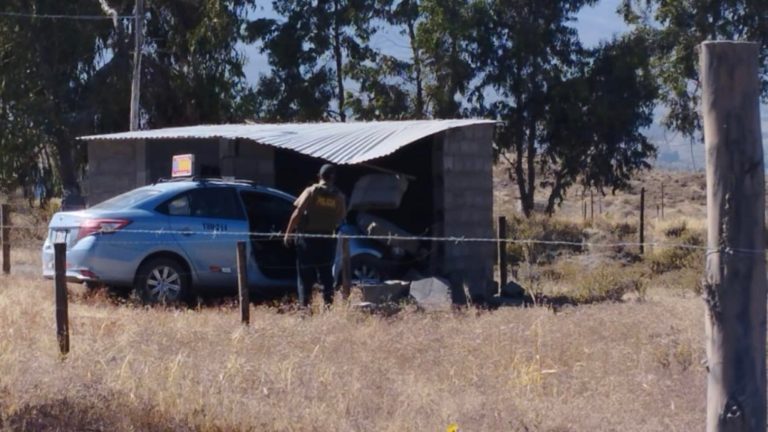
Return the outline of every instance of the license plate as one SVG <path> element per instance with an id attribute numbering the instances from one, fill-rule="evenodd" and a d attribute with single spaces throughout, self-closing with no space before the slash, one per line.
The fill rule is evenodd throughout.
<path id="1" fill-rule="evenodd" d="M 64 230 L 54 230 L 53 235 L 53 243 L 65 243 L 67 237 L 68 231 Z"/>

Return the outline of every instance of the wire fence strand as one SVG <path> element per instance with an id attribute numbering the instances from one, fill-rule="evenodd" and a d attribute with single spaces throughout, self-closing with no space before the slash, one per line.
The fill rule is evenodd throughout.
<path id="1" fill-rule="evenodd" d="M 746 249 L 725 247 L 712 249 L 706 246 L 681 243 L 659 242 L 602 242 L 551 240 L 545 240 L 529 238 L 509 238 L 454 236 L 409 236 L 387 235 L 353 234 L 338 233 L 333 234 L 290 233 L 287 237 L 291 239 L 304 238 L 327 238 L 338 239 L 342 237 L 352 240 L 374 240 L 387 243 L 409 241 L 455 243 L 479 243 L 560 246 L 595 248 L 627 248 L 643 246 L 657 248 L 676 248 L 703 251 L 707 254 L 719 253 L 732 255 L 737 254 L 765 254 L 768 249 Z M 228 231 L 206 230 L 197 231 L 162 229 L 151 230 L 135 229 L 119 229 L 119 234 L 132 234 L 162 236 L 184 236 L 183 243 L 194 243 L 229 242 L 235 237 L 260 241 L 282 241 L 286 234 L 281 232 Z M 110 239 L 109 244 L 154 244 L 161 240 L 160 238 L 151 239 L 147 238 L 139 240 L 117 239 Z M 11 230 L 40 230 L 39 228 L 11 226 Z M 97 236 L 110 237 L 116 233 L 96 233 Z M 47 238 L 51 240 L 54 228 L 49 230 Z"/>

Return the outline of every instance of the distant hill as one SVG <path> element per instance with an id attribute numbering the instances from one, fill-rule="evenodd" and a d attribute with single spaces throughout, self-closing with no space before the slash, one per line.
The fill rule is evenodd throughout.
<path id="1" fill-rule="evenodd" d="M 657 113 L 657 120 L 647 132 L 649 139 L 657 146 L 658 156 L 654 163 L 655 167 L 674 170 L 695 171 L 703 170 L 705 166 L 705 151 L 703 142 L 698 140 L 692 144 L 679 134 L 668 131 L 660 124 L 662 113 Z M 768 105 L 761 105 L 762 132 L 764 153 L 768 161 Z M 765 169 L 768 173 L 768 163 Z"/>

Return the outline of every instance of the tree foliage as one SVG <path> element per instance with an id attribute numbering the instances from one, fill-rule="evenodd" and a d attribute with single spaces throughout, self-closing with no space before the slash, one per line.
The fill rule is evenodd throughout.
<path id="1" fill-rule="evenodd" d="M 246 60 L 238 45 L 245 37 L 244 29 L 247 22 L 247 12 L 255 5 L 255 0 L 197 0 L 192 2 L 181 0 L 151 0 L 147 7 L 145 56 L 143 61 L 142 108 L 146 127 L 157 127 L 241 121 L 253 115 L 255 108 L 255 97 L 251 88 L 246 81 L 243 69 Z"/>
<path id="2" fill-rule="evenodd" d="M 481 112 L 503 120 L 505 124 L 498 137 L 500 146 L 511 150 L 513 155 L 512 165 L 523 210 L 527 216 L 533 211 L 536 186 L 536 161 L 546 164 L 553 159 L 540 158 L 540 153 L 554 143 L 546 141 L 543 131 L 558 125 L 547 125 L 547 110 L 553 101 L 553 91 L 572 75 L 578 74 L 584 54 L 575 29 L 568 25 L 574 14 L 585 4 L 586 0 L 571 0 L 563 2 L 540 2 L 525 0 L 492 0 L 482 5 L 478 12 L 489 26 L 488 31 L 477 29 L 477 60 L 480 67 L 480 85 L 474 96 L 479 100 Z M 485 104 L 485 88 L 490 88 L 498 95 L 497 99 Z M 581 93 L 573 92 L 572 97 Z"/>
<path id="3" fill-rule="evenodd" d="M 635 32 L 591 49 L 583 48 L 573 24 L 577 12 L 598 0 L 564 0 L 559 2 L 522 0 L 272 0 L 273 17 L 255 16 L 256 0 L 147 0 L 142 69 L 141 126 L 152 127 L 241 121 L 253 116 L 266 122 L 344 120 L 350 115 L 359 120 L 484 116 L 502 121 L 496 139 L 500 154 L 508 160 L 526 215 L 532 214 L 536 190 L 548 190 L 547 210 L 551 212 L 573 186 L 607 189 L 626 187 L 630 175 L 647 167 L 654 150 L 641 131 L 650 124 L 657 91 L 655 72 L 649 59 L 659 41 L 670 44 L 676 34 L 654 29 L 635 12 L 642 4 L 665 12 L 656 18 L 662 23 L 677 22 L 683 14 L 672 0 L 626 0 L 624 16 L 637 22 Z M 83 147 L 75 138 L 80 135 L 127 130 L 134 33 L 133 20 L 46 20 L 39 18 L 0 17 L 0 127 L 9 132 L 0 137 L 0 183 L 7 188 L 51 175 L 54 165 L 65 187 L 74 187 L 86 157 Z M 102 14 L 100 3 L 107 3 L 121 16 L 132 15 L 134 0 L 74 0 L 69 2 L 8 0 L 0 7 L 2 11 L 92 16 Z M 244 80 L 242 43 L 256 44 L 268 59 L 269 68 L 253 88 Z M 377 47 L 375 39 L 383 27 L 399 32 L 411 54 L 404 59 Z M 752 26 L 754 19 L 744 16 L 744 26 Z M 764 11 L 757 2 L 750 11 Z M 754 0 L 728 0 L 728 4 Z M 683 33 L 684 22 L 676 24 Z"/>
<path id="4" fill-rule="evenodd" d="M 379 0 L 375 3 L 373 13 L 379 26 L 394 30 L 405 40 L 410 51 L 410 58 L 398 57 L 380 50 L 370 49 L 368 61 L 356 63 L 350 70 L 349 78 L 355 82 L 356 89 L 347 92 L 347 107 L 355 118 L 366 120 L 419 119 L 424 118 L 427 109 L 424 94 L 424 69 L 422 65 L 423 53 L 417 39 L 417 27 L 422 20 L 419 0 Z M 387 37 L 383 36 L 391 46 L 396 43 Z"/>
<path id="5" fill-rule="evenodd" d="M 470 57 L 473 49 L 471 36 L 473 32 L 480 33 L 485 32 L 486 28 L 478 22 L 475 26 L 473 22 L 477 16 L 472 14 L 471 4 L 466 0 L 447 1 L 443 0 L 422 0 L 420 7 L 423 18 L 417 25 L 416 43 L 423 53 L 422 61 L 427 80 L 425 91 L 427 103 L 431 108 L 431 115 L 436 118 L 454 118 L 462 115 L 462 100 L 468 96 L 470 82 L 475 77 Z"/>
<path id="6" fill-rule="evenodd" d="M 413 88 L 412 97 L 412 111 L 410 117 L 421 119 L 425 114 L 423 63 L 422 49 L 417 40 L 417 26 L 421 16 L 421 7 L 418 0 L 399 0 L 394 3 L 389 0 L 385 4 L 384 15 L 386 22 L 401 29 L 401 34 L 407 37 L 411 51 L 411 61 L 404 63 L 400 74 L 404 76 L 405 85 Z"/>
<path id="7" fill-rule="evenodd" d="M 587 62 L 574 76 L 553 85 L 550 94 L 551 100 L 547 109 L 543 141 L 549 144 L 542 151 L 541 166 L 548 175 L 543 185 L 550 188 L 546 211 L 551 214 L 555 206 L 562 201 L 566 189 L 578 181 L 583 188 L 595 188 L 603 194 L 606 187 L 614 190 L 627 188 L 632 175 L 640 170 L 650 168 L 648 159 L 656 154 L 656 150 L 641 131 L 652 124 L 657 91 L 648 56 L 648 41 L 640 35 L 632 34 L 602 44 L 585 55 Z"/>
<path id="8" fill-rule="evenodd" d="M 267 120 L 285 121 L 290 120 L 308 121 L 329 118 L 345 121 L 347 116 L 345 82 L 352 75 L 359 77 L 366 74 L 358 66 L 375 59 L 374 51 L 369 47 L 369 38 L 374 31 L 371 25 L 376 13 L 375 3 L 367 0 L 274 0 L 271 5 L 280 18 L 263 18 L 255 20 L 248 26 L 250 41 L 261 43 L 263 53 L 267 53 L 271 71 L 259 79 L 259 94 L 262 100 L 260 116 Z M 337 109 L 332 111 L 330 105 L 335 97 Z"/>
<path id="9" fill-rule="evenodd" d="M 700 99 L 699 91 L 698 44 L 708 40 L 743 40 L 757 42 L 760 46 L 762 93 L 764 100 L 768 100 L 768 1 L 762 0 L 623 0 L 620 10 L 626 22 L 649 36 L 653 41 L 654 50 L 655 74 L 661 87 L 660 98 L 668 110 L 664 124 L 693 140 L 701 130 L 701 123 L 697 109 Z"/>
<path id="10" fill-rule="evenodd" d="M 511 166 L 509 172 L 516 182 L 524 214 L 529 215 L 534 211 L 534 197 L 539 186 L 548 189 L 547 212 L 552 213 L 569 188 L 579 181 L 583 187 L 623 188 L 633 173 L 648 166 L 647 160 L 656 151 L 639 131 L 650 124 L 656 93 L 647 60 L 647 44 L 638 36 L 613 41 L 591 50 L 584 48 L 572 23 L 577 12 L 594 0 L 572 0 L 560 2 L 538 2 L 526 0 L 493 0 L 476 2 L 473 6 L 474 21 L 487 23 L 468 36 L 472 49 L 471 63 L 478 74 L 472 78 L 477 82 L 472 91 L 473 112 L 505 122 L 497 135 L 497 143 Z"/>
<path id="11" fill-rule="evenodd" d="M 97 110 L 98 96 L 90 84 L 97 73 L 110 32 L 110 21 L 87 21 L 53 22 L 47 19 L 19 17 L 0 17 L 0 113 L 4 133 L 0 134 L 0 146 L 3 156 L 0 177 L 5 190 L 41 180 L 50 184 L 52 168 L 45 165 L 52 153 L 60 163 L 55 164 L 62 183 L 68 187 L 75 187 L 77 180 L 77 166 L 82 159 L 83 150 L 75 138 L 78 134 L 90 130 L 89 114 Z M 97 2 L 87 1 L 60 2 L 53 0 L 40 0 L 35 2 L 9 0 L 0 5 L 0 11 L 9 12 L 36 13 L 56 12 L 62 14 L 100 15 L 101 11 Z"/>
<path id="12" fill-rule="evenodd" d="M 132 20 L 49 18 L 21 16 L 1 16 L 0 24 L 0 116 L 4 133 L 0 138 L 0 147 L 4 156 L 0 163 L 0 181 L 6 190 L 42 179 L 50 183 L 54 167 L 65 190 L 76 190 L 79 174 L 86 162 L 85 146 L 75 137 L 93 133 L 120 131 L 128 129 L 133 35 Z M 195 0 L 155 0 L 147 4 L 141 104 L 142 124 L 147 127 L 242 120 L 253 111 L 253 96 L 246 83 L 242 69 L 244 60 L 235 45 L 242 39 L 245 13 L 255 0 Z M 83 18 L 104 15 L 99 2 L 92 0 L 75 0 L 64 2 L 49 0 L 26 1 L 8 0 L 0 7 L 0 11 L 26 14 L 61 15 Z M 123 0 L 108 2 L 121 16 L 131 15 L 134 1 Z"/>

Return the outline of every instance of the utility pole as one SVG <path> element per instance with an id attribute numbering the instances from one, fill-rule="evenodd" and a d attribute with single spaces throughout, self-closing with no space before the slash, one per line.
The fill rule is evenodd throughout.
<path id="1" fill-rule="evenodd" d="M 644 233 L 645 231 L 644 226 L 645 212 L 644 208 L 645 202 L 645 189 L 646 188 L 642 187 L 640 197 L 640 210 L 639 233 L 639 251 L 640 255 L 644 255 L 645 249 L 645 237 Z"/>
<path id="2" fill-rule="evenodd" d="M 143 27 L 144 15 L 143 0 L 136 0 L 135 7 L 135 21 L 134 25 L 135 39 L 133 71 L 131 91 L 130 118 L 130 130 L 135 131 L 139 129 L 140 99 L 141 63 L 142 58 L 143 36 Z"/>
<path id="3" fill-rule="evenodd" d="M 704 299 L 707 305 L 705 323 L 708 378 L 706 431 L 710 432 L 743 431 L 766 431 L 766 279 L 764 213 L 765 186 L 759 103 L 760 91 L 758 49 L 757 43 L 717 41 L 702 43 L 700 51 L 700 73 L 702 85 L 702 111 L 706 152 L 708 249 L 704 285 Z"/>

